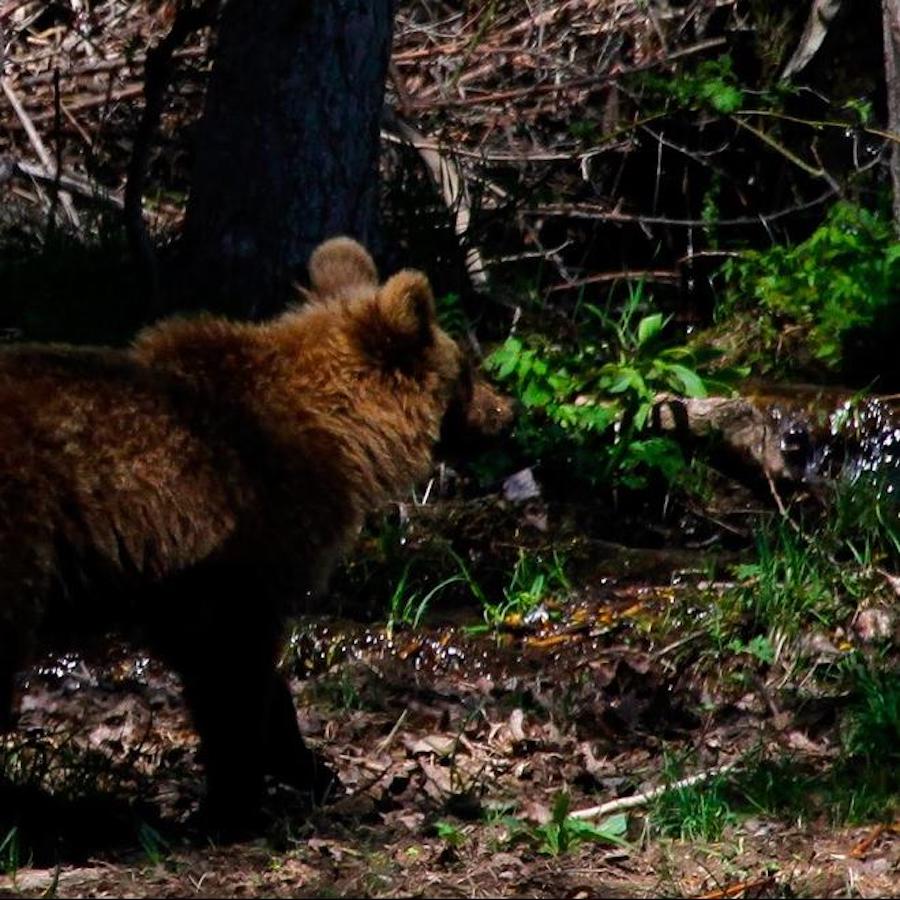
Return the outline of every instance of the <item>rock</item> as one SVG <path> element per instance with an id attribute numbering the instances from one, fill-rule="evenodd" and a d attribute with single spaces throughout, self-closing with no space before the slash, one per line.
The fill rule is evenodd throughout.
<path id="1" fill-rule="evenodd" d="M 894 632 L 895 624 L 895 614 L 884 607 L 870 607 L 857 611 L 851 626 L 853 631 L 862 643 L 869 644 L 890 638 Z"/>

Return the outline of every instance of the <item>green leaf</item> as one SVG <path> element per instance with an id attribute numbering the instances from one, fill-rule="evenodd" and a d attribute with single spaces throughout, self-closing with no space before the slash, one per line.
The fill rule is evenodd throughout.
<path id="1" fill-rule="evenodd" d="M 567 825 L 575 837 L 580 840 L 592 840 L 612 843 L 621 846 L 627 846 L 624 837 L 627 832 L 627 814 L 619 813 L 604 820 L 598 824 L 570 817 L 567 820 Z"/>
<path id="2" fill-rule="evenodd" d="M 491 370 L 496 370 L 497 377 L 501 380 L 508 378 L 516 368 L 522 349 L 522 342 L 515 338 L 508 338 L 506 342 L 499 348 L 485 361 L 485 365 Z"/>
<path id="3" fill-rule="evenodd" d="M 553 397 L 553 393 L 546 387 L 535 381 L 530 381 L 521 396 L 521 401 L 526 407 L 533 408 L 546 406 Z"/>
<path id="4" fill-rule="evenodd" d="M 761 661 L 770 665 L 775 661 L 775 651 L 769 639 L 763 635 L 757 635 L 747 644 L 746 650 Z"/>
<path id="5" fill-rule="evenodd" d="M 555 795 L 552 810 L 552 820 L 554 823 L 561 824 L 566 820 L 570 806 L 570 795 L 565 791 L 561 791 Z"/>
<path id="6" fill-rule="evenodd" d="M 680 364 L 675 363 L 671 363 L 666 366 L 681 382 L 684 388 L 685 394 L 689 397 L 695 397 L 700 398 L 708 396 L 708 392 L 703 380 L 696 372 Z"/>
<path id="7" fill-rule="evenodd" d="M 728 114 L 737 111 L 743 104 L 743 94 L 741 90 L 731 85 L 726 84 L 723 82 L 718 82 L 710 85 L 710 89 L 707 93 L 707 98 L 712 106 L 716 111 L 724 114 Z"/>
<path id="8" fill-rule="evenodd" d="M 620 372 L 611 379 L 605 386 L 607 391 L 611 393 L 620 393 L 625 391 L 632 386 L 633 372 L 629 371 Z"/>
<path id="9" fill-rule="evenodd" d="M 891 266 L 900 259 L 900 243 L 895 243 L 886 250 L 885 257 L 885 264 L 889 267 Z"/>
<path id="10" fill-rule="evenodd" d="M 441 820 L 435 823 L 435 827 L 438 837 L 453 847 L 458 847 L 464 842 L 464 836 L 460 829 L 455 825 L 449 822 Z"/>
<path id="11" fill-rule="evenodd" d="M 648 402 L 642 402 L 635 411 L 633 419 L 636 430 L 641 431 L 645 426 L 648 418 L 652 409 L 652 404 Z"/>
<path id="12" fill-rule="evenodd" d="M 658 335 L 662 330 L 664 321 L 662 313 L 657 313 L 642 318 L 638 326 L 637 339 L 638 346 L 642 347 Z"/>

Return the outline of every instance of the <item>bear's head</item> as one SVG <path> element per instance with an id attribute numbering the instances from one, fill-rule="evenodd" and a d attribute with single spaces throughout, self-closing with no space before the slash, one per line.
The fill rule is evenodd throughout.
<path id="1" fill-rule="evenodd" d="M 378 358 L 386 369 L 394 368 L 414 375 L 418 371 L 438 380 L 444 410 L 440 436 L 442 448 L 457 453 L 475 441 L 500 435 L 511 423 L 514 414 L 511 400 L 498 392 L 476 371 L 466 353 L 438 324 L 434 299 L 428 278 L 417 270 L 402 270 L 379 286 L 377 269 L 370 255 L 358 242 L 346 237 L 337 237 L 324 242 L 313 253 L 309 261 L 310 289 L 304 292 L 312 302 L 343 303 L 356 320 L 359 338 L 370 356 Z"/>

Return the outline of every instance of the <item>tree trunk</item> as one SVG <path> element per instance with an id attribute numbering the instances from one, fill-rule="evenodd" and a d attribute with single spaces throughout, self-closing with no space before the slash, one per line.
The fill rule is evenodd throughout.
<path id="1" fill-rule="evenodd" d="M 900 135 L 900 0 L 882 0 L 883 9 L 885 72 L 888 115 L 887 129 L 896 135 Z M 895 141 L 891 144 L 890 159 L 890 167 L 893 191 L 893 217 L 896 234 L 900 239 L 900 145 Z"/>
<path id="2" fill-rule="evenodd" d="M 385 77 L 391 47 L 392 0 L 229 0 L 224 7 L 198 144 L 184 233 L 185 266 L 179 276 L 178 303 L 183 306 L 211 306 L 234 315 L 260 317 L 280 309 L 291 295 L 291 282 L 302 276 L 311 250 L 322 240 L 339 233 L 351 235 L 370 247 L 377 243 L 378 152 Z"/>

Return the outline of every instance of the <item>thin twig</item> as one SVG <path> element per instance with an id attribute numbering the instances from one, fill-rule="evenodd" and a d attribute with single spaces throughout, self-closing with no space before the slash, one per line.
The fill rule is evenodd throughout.
<path id="1" fill-rule="evenodd" d="M 776 875 L 772 874 L 760 878 L 736 883 L 727 887 L 715 890 L 711 892 L 698 895 L 697 900 L 730 900 L 730 898 L 736 898 L 750 890 L 759 890 L 763 888 L 774 884 Z"/>
<path id="2" fill-rule="evenodd" d="M 834 128 L 847 131 L 848 129 L 879 137 L 894 143 L 900 143 L 900 134 L 889 130 L 870 127 L 847 122 L 810 119 L 780 112 L 775 110 L 759 109 L 744 109 L 736 111 L 735 115 L 750 115 L 762 117 L 776 118 L 781 120 L 809 126 L 813 128 Z"/>
<path id="3" fill-rule="evenodd" d="M 56 226 L 56 210 L 61 198 L 60 181 L 62 166 L 63 144 L 61 122 L 62 117 L 59 76 L 58 68 L 54 68 L 53 91 L 53 99 L 54 121 L 53 129 L 55 156 L 53 169 L 55 176 L 52 184 L 51 203 L 51 212 L 48 218 L 48 235 Z"/>
<path id="4" fill-rule="evenodd" d="M 766 132 L 748 123 L 739 116 L 732 116 L 733 121 L 740 127 L 748 131 L 800 169 L 815 178 L 822 178 L 826 175 L 825 171 L 810 165 Z"/>
<path id="5" fill-rule="evenodd" d="M 408 709 L 404 709 L 401 713 L 391 730 L 385 737 L 376 747 L 376 755 L 381 755 L 390 745 L 407 718 L 408 713 Z"/>
<path id="6" fill-rule="evenodd" d="M 39 158 L 48 172 L 56 172 L 52 157 L 43 142 L 32 121 L 9 82 L 6 78 L 0 77 L 0 86 L 14 110 Z M 63 190 L 60 194 L 60 201 L 64 211 L 70 223 L 76 230 L 80 230 L 81 224 L 70 195 Z"/>
<path id="7" fill-rule="evenodd" d="M 764 473 L 772 496 L 775 502 L 779 512 L 782 517 L 793 524 L 775 483 L 771 473 L 764 466 Z"/>
<path id="8" fill-rule="evenodd" d="M 612 209 L 586 204 L 561 204 L 547 204 L 522 210 L 522 214 L 536 216 L 562 216 L 624 223 L 631 222 L 644 225 L 656 224 L 689 227 L 708 227 L 711 223 L 706 220 L 624 213 L 617 209 Z M 808 210 L 826 202 L 834 196 L 834 191 L 830 188 L 814 199 L 770 213 L 760 213 L 755 215 L 714 220 L 715 227 L 743 226 L 765 222 L 770 222 Z"/>
<path id="9" fill-rule="evenodd" d="M 681 276 L 679 272 L 671 270 L 622 270 L 620 271 L 600 273 L 571 281 L 567 283 L 554 285 L 547 289 L 547 293 L 563 291 L 572 289 L 590 284 L 624 280 L 634 281 L 639 280 L 654 282 L 676 282 L 680 280 Z"/>
<path id="10" fill-rule="evenodd" d="M 143 196 L 151 146 L 157 132 L 171 72 L 174 51 L 195 31 L 211 23 L 219 6 L 219 0 L 205 0 L 196 8 L 188 1 L 180 6 L 169 32 L 157 45 L 147 52 L 144 74 L 144 92 L 145 104 L 135 137 L 127 171 L 127 177 L 124 195 L 124 222 L 132 251 L 143 268 L 148 281 L 151 314 L 160 313 L 159 274 L 156 257 L 143 215 Z"/>
<path id="11" fill-rule="evenodd" d="M 66 105 L 70 111 L 80 111 L 110 104 L 143 95 L 144 88 L 141 84 L 131 85 L 115 91 L 110 90 L 102 95 L 91 95 L 74 99 Z M 52 111 L 36 112 L 32 117 L 33 121 L 42 121 L 52 117 Z"/>
<path id="12" fill-rule="evenodd" d="M 459 98 L 435 99 L 414 102 L 414 107 L 431 111 L 436 109 L 488 104 L 546 94 L 556 94 L 571 90 L 594 88 L 608 82 L 616 81 L 623 77 L 651 70 L 684 57 L 725 45 L 728 41 L 724 36 L 706 40 L 662 58 L 637 66 L 620 69 L 613 73 L 605 73 L 588 76 L 558 83 L 532 85 L 525 87 L 492 92 Z"/>
<path id="13" fill-rule="evenodd" d="M 702 629 L 691 633 L 679 639 L 672 642 L 653 654 L 653 659 L 658 659 L 689 643 L 690 643 L 708 633 Z"/>
<path id="14" fill-rule="evenodd" d="M 623 149 L 625 143 L 608 141 L 584 151 L 535 151 L 529 150 L 501 152 L 482 149 L 472 150 L 461 147 L 454 147 L 453 154 L 483 162 L 518 163 L 581 162 L 610 151 Z M 392 143 L 405 144 L 419 150 L 426 150 L 440 152 L 446 146 L 427 139 L 407 141 L 389 132 L 382 132 L 382 138 Z M 629 126 L 628 131 L 634 130 Z"/>

